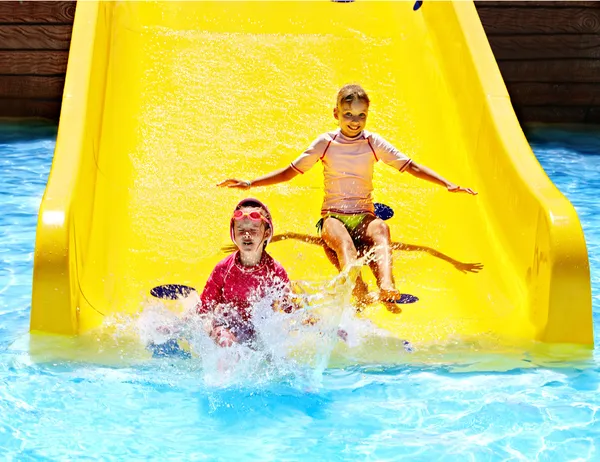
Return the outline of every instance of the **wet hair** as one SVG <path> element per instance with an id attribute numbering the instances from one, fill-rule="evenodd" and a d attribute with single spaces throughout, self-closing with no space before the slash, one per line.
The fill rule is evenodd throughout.
<path id="1" fill-rule="evenodd" d="M 342 87 L 338 92 L 337 99 L 337 106 L 339 107 L 341 104 L 346 103 L 351 104 L 355 101 L 361 101 L 365 103 L 369 106 L 370 104 L 370 100 L 365 90 L 360 85 L 356 84 L 347 84 Z"/>

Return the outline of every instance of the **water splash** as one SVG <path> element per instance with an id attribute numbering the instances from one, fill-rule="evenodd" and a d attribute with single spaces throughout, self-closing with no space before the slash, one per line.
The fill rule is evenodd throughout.
<path id="1" fill-rule="evenodd" d="M 139 342 L 151 352 L 154 358 L 188 358 L 201 364 L 203 379 L 207 386 L 225 387 L 238 386 L 250 383 L 254 386 L 274 382 L 286 382 L 297 388 L 305 390 L 318 389 L 321 385 L 324 371 L 332 364 L 332 356 L 340 351 L 341 343 L 346 352 L 358 351 L 371 343 L 374 336 L 381 339 L 392 338 L 389 332 L 375 326 L 369 321 L 356 317 L 356 307 L 351 303 L 351 293 L 360 263 L 341 273 L 326 284 L 306 282 L 297 283 L 304 306 L 291 313 L 273 310 L 273 302 L 282 294 L 275 289 L 268 291 L 265 296 L 253 305 L 251 322 L 255 332 L 252 341 L 225 347 L 218 346 L 209 334 L 213 321 L 218 319 L 219 313 L 211 313 L 207 316 L 197 316 L 194 311 L 198 298 L 197 292 L 180 299 L 177 307 L 170 306 L 161 300 L 149 300 L 136 318 L 122 318 L 121 322 L 134 323 Z M 398 344 L 401 351 L 411 351 L 410 343 L 400 340 Z M 132 331 L 123 327 L 119 332 Z"/>

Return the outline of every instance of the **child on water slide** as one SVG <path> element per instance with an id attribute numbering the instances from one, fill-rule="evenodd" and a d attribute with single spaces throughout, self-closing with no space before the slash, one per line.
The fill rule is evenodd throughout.
<path id="1" fill-rule="evenodd" d="M 288 276 L 284 268 L 269 255 L 265 249 L 274 232 L 271 215 L 266 205 L 254 198 L 248 198 L 239 202 L 235 208 L 230 221 L 230 237 L 238 250 L 217 264 L 211 273 L 197 303 L 193 306 L 192 313 L 174 321 L 173 325 L 162 325 L 157 328 L 157 333 L 171 337 L 180 335 L 194 316 L 199 315 L 205 330 L 218 346 L 229 347 L 236 343 L 252 346 L 256 336 L 252 318 L 253 312 L 257 303 L 265 300 L 272 305 L 273 310 L 289 313 L 305 307 L 301 298 L 293 294 Z M 158 356 L 165 356 L 182 353 L 175 338 L 170 338 L 166 344 L 150 344 L 149 348 Z M 302 318 L 302 325 L 313 325 L 320 320 L 308 312 Z M 340 328 L 337 333 L 340 338 L 345 341 L 348 334 Z"/>
<path id="2" fill-rule="evenodd" d="M 325 195 L 321 211 L 321 217 L 317 226 L 325 243 L 334 251 L 342 269 L 355 263 L 358 257 L 357 247 L 373 248 L 374 258 L 373 270 L 380 290 L 379 297 L 382 302 L 394 302 L 401 297 L 393 278 L 389 228 L 383 221 L 375 216 L 372 198 L 374 163 L 380 160 L 401 172 L 406 171 L 417 177 L 446 187 L 449 192 L 461 192 L 473 195 L 478 194 L 471 189 L 459 186 L 447 180 L 432 170 L 415 162 L 378 135 L 365 130 L 370 102 L 368 95 L 360 85 L 350 84 L 339 89 L 333 114 L 340 128 L 320 135 L 305 151 L 288 166 L 252 180 L 227 179 L 218 186 L 245 189 L 288 181 L 312 168 L 319 160 L 323 163 Z M 354 292 L 359 302 L 368 302 L 368 288 L 359 276 Z"/>
<path id="3" fill-rule="evenodd" d="M 290 282 L 287 274 L 283 267 L 268 254 L 265 249 L 273 234 L 273 225 L 271 215 L 267 207 L 257 199 L 247 198 L 237 204 L 230 221 L 230 237 L 239 250 L 218 263 L 210 275 L 196 307 L 196 312 L 202 316 L 209 315 L 209 334 L 219 346 L 230 346 L 234 343 L 249 343 L 254 339 L 255 333 L 251 318 L 253 305 L 269 293 L 275 298 L 274 303 L 277 309 L 290 313 L 297 307 L 291 299 Z"/>

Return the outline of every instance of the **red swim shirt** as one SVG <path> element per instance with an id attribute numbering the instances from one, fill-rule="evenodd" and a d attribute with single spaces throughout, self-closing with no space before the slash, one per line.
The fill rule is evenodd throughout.
<path id="1" fill-rule="evenodd" d="M 250 324 L 253 304 L 266 296 L 270 290 L 276 299 L 279 292 L 282 296 L 289 287 L 289 279 L 285 269 L 264 251 L 260 261 L 256 266 L 247 267 L 242 265 L 238 251 L 219 262 L 213 270 L 201 295 L 201 300 L 197 308 L 198 314 L 214 313 L 216 309 L 221 317 L 225 315 L 225 319 L 216 319 L 214 325 L 226 325 L 236 331 L 246 329 L 239 323 Z"/>

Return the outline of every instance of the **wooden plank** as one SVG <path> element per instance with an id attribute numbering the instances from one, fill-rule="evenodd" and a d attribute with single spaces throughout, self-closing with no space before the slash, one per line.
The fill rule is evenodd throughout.
<path id="1" fill-rule="evenodd" d="M 60 99 L 62 97 L 65 79 L 64 77 L 30 76 L 0 76 L 0 98 Z"/>
<path id="2" fill-rule="evenodd" d="M 600 82 L 594 83 L 551 83 L 535 82 L 531 83 L 517 82 L 515 83 L 507 83 L 507 88 L 513 104 L 529 106 L 540 105 L 551 106 L 549 105 L 562 106 L 590 106 L 594 104 L 600 104 Z"/>
<path id="3" fill-rule="evenodd" d="M 72 32 L 72 26 L 66 25 L 0 25 L 0 50 L 33 50 L 38 49 L 67 50 L 69 49 Z"/>
<path id="4" fill-rule="evenodd" d="M 550 58 L 554 59 L 569 58 L 591 58 L 600 59 L 600 34 L 582 34 L 580 35 L 523 35 L 501 36 L 490 36 L 489 41 L 496 59 L 531 59 Z"/>
<path id="5" fill-rule="evenodd" d="M 13 1 L 0 1 L 0 23 L 44 23 L 67 24 L 72 24 L 74 20 L 76 1 Z"/>
<path id="6" fill-rule="evenodd" d="M 68 56 L 68 51 L 0 51 L 0 75 L 17 75 L 21 74 L 32 75 L 60 75 L 66 72 Z"/>
<path id="7" fill-rule="evenodd" d="M 597 8 L 558 8 L 540 7 L 528 9 L 510 7 L 504 8 L 493 8 L 481 7 L 477 9 L 487 35 L 502 34 L 526 35 L 538 33 L 551 34 L 571 33 L 584 34 L 595 34 L 600 33 L 600 2 Z"/>
<path id="8" fill-rule="evenodd" d="M 505 82 L 567 82 L 594 83 L 599 81 L 600 69 L 600 60 L 571 59 L 567 60 L 537 60 L 533 61 L 513 60 L 499 60 L 498 64 Z"/>
<path id="9" fill-rule="evenodd" d="M 597 106 L 589 108 L 586 118 L 585 122 L 588 123 L 596 124 L 600 124 L 600 106 Z"/>
<path id="10" fill-rule="evenodd" d="M 582 106 L 568 107 L 529 106 L 515 107 L 515 111 L 521 124 L 532 122 L 557 123 L 585 123 L 589 109 L 590 108 Z"/>
<path id="11" fill-rule="evenodd" d="M 54 120 L 58 120 L 60 114 L 61 100 L 45 100 L 23 99 L 0 99 L 0 117 L 40 117 Z"/>
<path id="12" fill-rule="evenodd" d="M 537 122 L 552 123 L 589 123 L 596 124 L 600 123 L 600 106 L 595 106 L 591 107 L 587 106 L 557 107 L 533 106 L 524 106 L 517 109 L 517 115 L 521 123 Z"/>

